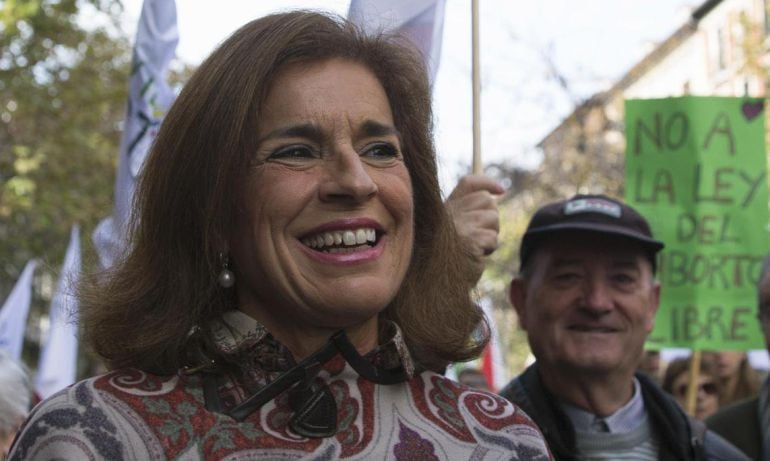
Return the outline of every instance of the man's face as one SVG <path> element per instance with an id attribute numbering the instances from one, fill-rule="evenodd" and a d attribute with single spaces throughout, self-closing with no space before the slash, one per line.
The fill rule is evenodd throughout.
<path id="1" fill-rule="evenodd" d="M 652 328 L 659 301 L 659 285 L 654 279 L 651 265 L 640 245 L 628 239 L 591 234 L 560 234 L 539 244 L 538 248 L 532 256 L 526 278 L 517 278 L 512 282 L 510 295 L 522 326 L 528 333 L 530 346 L 541 367 L 574 374 L 589 373 L 626 373 L 630 376 L 637 367 L 645 340 Z"/>

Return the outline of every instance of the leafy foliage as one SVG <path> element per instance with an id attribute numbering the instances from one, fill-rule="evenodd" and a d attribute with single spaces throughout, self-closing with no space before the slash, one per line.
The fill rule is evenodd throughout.
<path id="1" fill-rule="evenodd" d="M 84 262 L 95 260 L 89 241 L 91 233 L 97 221 L 111 212 L 114 179 L 120 138 L 120 123 L 124 116 L 131 53 L 129 42 L 118 26 L 117 18 L 122 11 L 120 0 L 0 0 L 0 300 L 8 295 L 28 259 L 36 258 L 42 263 L 39 267 L 30 326 L 47 310 L 52 288 L 66 248 L 72 224 L 80 224 Z M 37 331 L 28 331 L 28 337 L 38 337 Z"/>

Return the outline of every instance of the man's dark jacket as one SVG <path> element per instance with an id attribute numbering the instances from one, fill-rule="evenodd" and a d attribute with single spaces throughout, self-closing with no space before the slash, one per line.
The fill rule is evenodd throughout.
<path id="1" fill-rule="evenodd" d="M 753 460 L 760 461 L 762 454 L 762 438 L 759 420 L 759 397 L 758 396 L 732 404 L 723 408 L 706 420 L 707 427 L 740 449 Z"/>
<path id="2" fill-rule="evenodd" d="M 722 461 L 738 461 L 749 460 L 740 451 L 712 432 L 707 431 L 703 423 L 688 417 L 671 397 L 663 391 L 648 377 L 642 374 L 637 374 L 643 398 L 652 426 L 660 443 L 659 460 L 664 461 L 673 460 Z M 507 385 L 499 394 L 521 407 L 539 426 L 556 460 L 578 460 L 575 431 L 569 418 L 560 407 L 555 396 L 545 388 L 539 376 L 537 364 L 533 364 Z"/>

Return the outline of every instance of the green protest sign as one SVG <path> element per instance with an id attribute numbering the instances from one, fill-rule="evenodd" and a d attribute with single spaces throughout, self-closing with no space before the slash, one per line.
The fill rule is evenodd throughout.
<path id="1" fill-rule="evenodd" d="M 764 256 L 768 250 L 768 196 L 765 136 L 764 104 L 762 99 L 687 96 L 675 98 L 626 101 L 626 201 L 648 218 L 656 237 L 667 244 L 658 261 L 658 277 L 661 283 L 661 304 L 654 329 L 648 340 L 648 348 L 685 347 L 697 349 L 750 349 L 765 348 L 756 317 L 756 285 Z"/>

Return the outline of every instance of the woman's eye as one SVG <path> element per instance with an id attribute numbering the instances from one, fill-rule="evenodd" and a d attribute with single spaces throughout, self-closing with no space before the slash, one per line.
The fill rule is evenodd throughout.
<path id="1" fill-rule="evenodd" d="M 310 148 L 306 146 L 287 146 L 276 150 L 268 156 L 268 160 L 280 160 L 309 159 L 317 157 Z"/>
<path id="2" fill-rule="evenodd" d="M 390 159 L 397 158 L 399 154 L 399 151 L 397 147 L 389 143 L 378 143 L 366 147 L 361 155 L 373 159 L 389 160 Z"/>

